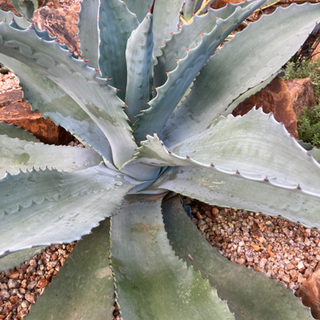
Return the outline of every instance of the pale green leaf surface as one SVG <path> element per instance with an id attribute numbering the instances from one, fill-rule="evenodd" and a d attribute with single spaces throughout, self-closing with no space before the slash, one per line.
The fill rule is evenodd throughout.
<path id="1" fill-rule="evenodd" d="M 137 28 L 139 24 L 136 16 L 130 12 L 123 1 L 115 0 L 102 0 L 101 2 L 99 16 L 99 24 L 101 44 L 100 43 L 99 52 L 100 56 L 99 65 L 103 76 L 105 77 L 112 78 L 109 83 L 121 91 L 117 93 L 121 99 L 124 100 L 126 91 L 127 71 L 125 53 L 127 42 L 133 30 Z"/>
<path id="2" fill-rule="evenodd" d="M 11 138 L 5 135 L 0 135 L 0 143 L 1 147 L 0 152 L 0 178 L 3 178 L 7 170 L 10 174 L 16 174 L 20 171 L 31 170 L 33 167 L 37 169 L 40 168 L 53 167 L 58 170 L 69 171 L 76 171 L 85 169 L 99 164 L 102 160 L 101 156 L 93 149 L 67 146 L 61 146 L 49 145 L 41 143 L 37 143 L 30 141 L 20 140 L 16 138 Z"/>
<path id="3" fill-rule="evenodd" d="M 92 234 L 84 236 L 82 240 L 76 244 L 74 249 L 59 272 L 50 285 L 45 291 L 43 295 L 39 296 L 35 305 L 31 307 L 31 310 L 25 319 L 40 320 L 60 319 L 67 320 L 85 320 L 89 319 L 100 320 L 113 320 L 112 310 L 114 299 L 113 278 L 108 259 L 110 246 L 109 239 L 109 229 L 110 221 L 107 219 L 99 224 L 101 225 L 92 230 Z"/>
<path id="4" fill-rule="evenodd" d="M 209 244 L 189 218 L 182 207 L 179 195 L 164 202 L 162 206 L 166 231 L 168 232 L 168 237 L 173 248 L 177 254 L 197 271 L 200 270 L 203 277 L 208 279 L 211 285 L 216 287 L 220 298 L 227 300 L 230 310 L 235 313 L 235 319 L 240 320 L 255 320 L 259 319 L 268 320 L 273 320 L 278 319 L 285 320 L 300 319 L 309 320 L 313 319 L 308 308 L 304 307 L 301 302 L 293 293 L 290 289 L 286 289 L 282 284 L 270 279 L 261 272 L 256 272 L 252 269 L 247 268 L 230 261 L 224 257 Z M 193 260 L 189 260 L 191 255 Z"/>
<path id="5" fill-rule="evenodd" d="M 209 59 L 197 78 L 187 98 L 177 110 L 173 113 L 171 118 L 168 122 L 163 134 L 163 139 L 170 145 L 184 140 L 201 132 L 210 126 L 220 114 L 225 115 L 233 111 L 227 108 L 232 101 L 249 89 L 253 87 L 273 74 L 298 50 L 314 27 L 316 22 L 320 19 L 320 5 L 306 3 L 302 5 L 293 4 L 287 8 L 280 7 L 272 14 L 263 16 L 257 22 L 251 23 L 242 31 L 237 33 L 233 39 L 228 42 Z M 263 29 L 263 38 L 260 34 Z"/>
<path id="6" fill-rule="evenodd" d="M 320 197 L 315 196 L 304 192 L 298 189 L 283 188 L 273 185 L 268 182 L 261 182 L 247 179 L 243 179 L 239 174 L 232 175 L 217 171 L 213 169 L 196 167 L 171 167 L 150 187 L 170 190 L 199 200 L 203 202 L 224 207 L 229 207 L 249 210 L 250 211 L 260 212 L 274 216 L 280 215 L 289 220 L 300 223 L 306 226 L 320 228 L 319 215 Z"/>
<path id="7" fill-rule="evenodd" d="M 112 218 L 111 245 L 111 258 L 116 280 L 116 290 L 123 319 L 138 320 L 188 319 L 192 320 L 197 319 L 233 319 L 226 303 L 220 300 L 217 296 L 216 290 L 210 287 L 207 281 L 202 279 L 200 273 L 196 273 L 177 257 L 170 246 L 164 227 L 161 212 L 161 199 L 153 201 L 151 197 L 130 196 L 126 199 L 118 215 Z"/>
<path id="8" fill-rule="evenodd" d="M 36 0 L 10 0 L 14 6 L 17 11 L 24 17 L 29 20 L 31 19 L 35 10 L 38 9 L 38 1 Z"/>
<path id="9" fill-rule="evenodd" d="M 309 151 L 309 152 L 319 164 L 320 162 L 320 151 L 319 149 L 314 147 L 314 148 Z"/>
<path id="10" fill-rule="evenodd" d="M 153 132 L 161 133 L 164 126 L 182 97 L 191 84 L 198 73 L 212 54 L 229 33 L 235 29 L 241 21 L 250 15 L 264 0 L 259 0 L 254 2 L 246 8 L 237 7 L 234 12 L 226 19 L 219 19 L 211 32 L 203 35 L 200 44 L 195 48 L 188 51 L 186 57 L 178 62 L 176 69 L 169 73 L 166 83 L 157 89 L 157 96 L 149 102 L 150 108 L 145 110 L 139 115 L 138 122 L 138 127 L 134 133 L 138 141 L 143 139 L 143 134 L 149 134 Z"/>
<path id="11" fill-rule="evenodd" d="M 132 157 L 132 150 L 137 147 L 133 140 L 129 125 L 127 123 L 126 116 L 122 109 L 125 105 L 116 95 L 116 90 L 108 85 L 105 79 L 96 78 L 97 73 L 94 69 L 87 67 L 83 60 L 77 60 L 72 58 L 72 54 L 67 50 L 62 49 L 58 43 L 54 41 L 44 41 L 36 35 L 34 31 L 29 28 L 21 30 L 11 27 L 3 21 L 0 25 L 1 41 L 0 52 L 4 54 L 19 60 L 43 74 L 53 81 L 75 100 L 80 106 L 97 124 L 106 136 L 111 146 L 114 164 L 119 167 Z"/>
<path id="12" fill-rule="evenodd" d="M 28 173 L 20 173 L 14 176 L 8 175 L 0 181 L 0 201 L 1 205 L 0 212 L 0 256 L 12 252 L 40 245 L 49 245 L 53 243 L 71 242 L 79 239 L 82 235 L 86 234 L 103 219 L 117 213 L 123 198 L 129 190 L 139 184 L 131 179 L 107 168 L 103 165 L 81 171 L 70 173 L 53 170 L 37 171 L 32 171 Z M 14 196 L 19 193 L 19 200 Z"/>
<path id="13" fill-rule="evenodd" d="M 151 75 L 153 44 L 153 34 L 152 30 L 153 24 L 153 14 L 148 13 L 145 18 L 137 28 L 132 33 L 127 43 L 126 53 L 127 75 L 127 81 L 125 101 L 128 107 L 125 111 L 133 124 L 135 121 L 135 116 L 142 110 L 148 108 L 147 102 L 150 100 L 151 96 L 150 79 Z"/>
<path id="14" fill-rule="evenodd" d="M 28 22 L 25 18 L 16 16 L 12 11 L 6 11 L 0 10 L 0 21 L 1 21 L 5 19 L 9 22 L 13 20 L 17 21 L 21 27 L 26 27 L 30 26 L 30 22 Z"/>
<path id="15" fill-rule="evenodd" d="M 98 51 L 99 43 L 98 22 L 99 0 L 83 0 L 80 2 L 81 8 L 79 14 L 78 12 L 79 20 L 77 25 L 79 30 L 78 34 L 79 42 L 80 42 L 81 56 L 85 59 L 89 59 L 88 65 L 93 68 L 98 68 Z"/>
<path id="16" fill-rule="evenodd" d="M 139 4 L 138 6 L 136 0 L 127 0 L 125 1 L 124 1 L 130 11 L 137 15 L 138 21 L 141 22 L 145 18 L 147 11 L 149 5 L 151 7 L 153 0 L 139 0 Z"/>
<path id="17" fill-rule="evenodd" d="M 211 167 L 220 172 L 228 174 L 241 176 L 241 178 L 267 182 L 275 186 L 292 189 L 300 189 L 304 192 L 320 196 L 320 165 L 289 134 L 282 124 L 275 121 L 273 115 L 264 114 L 262 109 L 254 109 L 242 117 L 234 117 L 230 115 L 226 118 L 222 117 L 205 132 L 169 149 L 161 141 L 156 134 L 152 137 L 147 135 L 147 141 L 142 141 L 137 154 L 132 162 L 156 167 L 177 166 L 194 166 Z"/>
<path id="18" fill-rule="evenodd" d="M 6 135 L 11 138 L 18 138 L 22 140 L 36 142 L 40 143 L 40 140 L 33 135 L 33 134 L 26 130 L 24 130 L 20 127 L 18 127 L 13 124 L 8 124 L 5 122 L 0 122 L 0 135 Z"/>
<path id="19" fill-rule="evenodd" d="M 80 107 L 68 94 L 52 81 L 38 72 L 17 60 L 11 58 L 0 53 L 0 61 L 4 63 L 9 68 L 13 69 L 18 76 L 22 87 L 24 91 L 24 98 L 31 104 L 32 110 L 37 110 L 45 116 L 54 121 L 55 125 L 60 125 L 77 137 L 89 144 L 103 156 L 104 160 L 108 167 L 113 168 L 110 144 L 104 134 L 96 123 Z"/>
<path id="20" fill-rule="evenodd" d="M 159 47 L 161 47 L 165 44 L 165 40 L 171 38 L 171 32 L 175 32 L 178 31 L 179 17 L 179 12 L 182 8 L 183 0 L 163 0 L 159 1 L 155 1 L 154 12 L 154 26 L 153 30 L 154 36 L 154 55 L 157 56 L 161 55 L 161 51 Z"/>
<path id="21" fill-rule="evenodd" d="M 0 259 L 0 272 L 7 271 L 14 268 L 15 267 L 20 265 L 24 262 L 30 260 L 30 258 L 39 253 L 44 249 L 45 249 L 45 246 L 39 246 L 41 247 L 37 247 L 29 249 L 19 251 L 5 256 L 1 258 Z"/>
<path id="22" fill-rule="evenodd" d="M 201 134 L 190 138 L 181 143 L 170 148 L 172 152 L 181 157 L 189 156 L 192 159 L 207 164 L 212 164 L 218 169 L 225 169 L 232 172 L 237 172 L 245 177 L 256 179 L 261 181 L 266 178 L 273 184 L 281 186 L 295 188 L 299 185 L 304 191 L 314 193 L 320 195 L 320 166 L 296 141 L 286 130 L 283 124 L 278 123 L 274 118 L 272 114 L 265 114 L 260 107 L 258 110 L 253 109 L 243 116 L 235 117 L 231 115 L 221 119 Z"/>
<path id="23" fill-rule="evenodd" d="M 184 17 L 185 20 L 188 21 L 192 18 L 192 14 L 196 11 L 194 11 L 196 4 L 197 0 L 186 0 L 185 3 L 183 11 Z"/>
<path id="24" fill-rule="evenodd" d="M 155 68 L 155 79 L 156 87 L 163 85 L 167 78 L 166 73 L 174 70 L 177 66 L 177 59 L 184 59 L 187 55 L 187 50 L 196 48 L 201 42 L 201 33 L 210 33 L 216 25 L 216 18 L 227 19 L 230 15 L 234 13 L 235 9 L 239 6 L 244 8 L 252 4 L 256 0 L 252 0 L 235 4 L 229 3 L 225 6 L 217 10 L 209 9 L 207 14 L 201 16 L 197 15 L 193 17 L 193 22 L 189 24 L 183 24 L 180 31 L 173 33 L 172 37 L 166 41 L 164 46 L 161 48 L 162 54 L 157 58 L 158 62 Z"/>

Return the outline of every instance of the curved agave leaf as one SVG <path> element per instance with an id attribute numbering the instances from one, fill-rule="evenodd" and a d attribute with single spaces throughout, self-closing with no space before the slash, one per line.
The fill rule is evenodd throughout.
<path id="1" fill-rule="evenodd" d="M 294 188 L 301 187 L 304 191 L 318 194 L 320 197 L 320 165 L 298 144 L 294 138 L 289 135 L 284 126 L 276 121 L 272 114 L 264 114 L 261 108 L 257 110 L 253 109 L 248 113 L 242 117 L 234 117 L 230 115 L 226 118 L 222 119 L 201 134 L 186 140 L 182 143 L 171 148 L 172 152 L 182 157 L 190 156 L 194 160 L 208 164 L 212 163 L 218 168 L 240 173 L 245 177 L 252 178 L 262 181 L 267 178 L 272 184 L 281 186 Z"/>
<path id="2" fill-rule="evenodd" d="M 17 21 L 21 27 L 25 27 L 23 28 L 30 26 L 30 22 L 28 22 L 25 18 L 16 16 L 12 11 L 6 11 L 0 10 L 0 21 L 2 21 L 6 19 L 8 22 L 13 21 Z"/>
<path id="3" fill-rule="evenodd" d="M 133 180 L 105 167 L 101 165 L 73 173 L 59 172 L 55 170 L 34 171 L 27 173 L 20 173 L 14 176 L 7 174 L 5 178 L 0 181 L 0 218 L 2 222 L 0 226 L 0 256 L 16 251 L 28 248 L 32 246 L 47 245 L 54 243 L 70 242 L 79 239 L 82 235 L 86 234 L 103 219 L 117 213 L 123 198 L 127 192 L 138 184 Z M 16 199 L 15 194 L 20 194 L 20 199 Z"/>
<path id="4" fill-rule="evenodd" d="M 82 0 L 80 3 L 81 8 L 79 14 L 79 21 L 77 25 L 79 30 L 78 35 L 82 57 L 89 60 L 88 63 L 89 66 L 96 69 L 98 68 L 98 51 L 99 43 L 98 22 L 99 0 Z"/>
<path id="5" fill-rule="evenodd" d="M 215 250 L 200 233 L 185 212 L 181 204 L 179 195 L 166 201 L 162 204 L 165 226 L 169 240 L 177 255 L 189 264 L 197 271 L 200 270 L 203 277 L 208 279 L 211 285 L 216 287 L 220 298 L 228 300 L 229 309 L 234 313 L 236 320 L 254 320 L 258 319 L 269 320 L 281 319 L 283 320 L 302 319 L 309 320 L 313 319 L 310 312 L 309 308 L 304 307 L 299 299 L 296 298 L 291 290 L 285 288 L 282 284 L 270 279 L 263 274 L 239 265 L 228 260 Z"/>
<path id="6" fill-rule="evenodd" d="M 231 103 L 228 108 L 224 113 L 224 115 L 227 115 L 233 111 L 239 104 L 260 91 L 264 88 L 270 83 L 271 83 L 273 79 L 279 76 L 279 77 L 284 75 L 284 71 L 280 69 L 265 80 L 253 87 L 249 89 L 245 92 L 242 94 Z"/>
<path id="7" fill-rule="evenodd" d="M 126 121 L 126 116 L 122 109 L 124 104 L 116 95 L 116 90 L 108 85 L 106 79 L 96 78 L 96 71 L 86 66 L 86 63 L 82 60 L 77 60 L 72 58 L 72 54 L 67 50 L 62 49 L 58 43 L 54 41 L 45 41 L 38 37 L 33 27 L 21 30 L 10 26 L 5 22 L 0 22 L 1 39 L 0 52 L 16 59 L 26 64 L 47 77 L 65 90 L 80 106 L 97 124 L 106 136 L 111 146 L 114 163 L 117 167 L 122 167 L 120 166 L 132 157 L 132 150 L 136 148 L 136 145 L 132 139 L 130 128 Z"/>
<path id="8" fill-rule="evenodd" d="M 127 73 L 127 81 L 125 101 L 128 106 L 126 112 L 131 122 L 134 122 L 134 117 L 142 110 L 148 107 L 147 103 L 150 99 L 151 95 L 150 80 L 152 69 L 153 34 L 152 30 L 153 24 L 153 13 L 148 13 L 145 18 L 137 28 L 137 29 L 133 31 L 127 43 L 126 53 Z"/>
<path id="9" fill-rule="evenodd" d="M 29 249 L 23 250 L 4 256 L 5 257 L 0 258 L 0 272 L 7 271 L 14 268 L 15 267 L 20 265 L 24 262 L 28 260 L 35 255 L 39 253 L 44 249 L 47 247 L 43 246 L 39 246 L 41 247 L 37 247 Z"/>
<path id="10" fill-rule="evenodd" d="M 142 22 L 145 17 L 147 12 L 147 8 L 151 6 L 153 1 L 154 0 L 139 0 L 139 6 L 137 6 L 137 2 L 134 0 L 126 0 L 125 2 L 129 10 L 135 14 L 136 14 L 137 17 L 139 22 Z"/>
<path id="11" fill-rule="evenodd" d="M 71 171 L 76 171 L 85 169 L 99 164 L 102 160 L 101 156 L 92 149 L 84 148 L 62 146 L 48 145 L 41 143 L 37 143 L 30 141 L 20 140 L 16 138 L 11 138 L 5 135 L 0 135 L 0 143 L 1 147 L 0 152 L 0 178 L 4 177 L 5 173 L 17 174 L 21 170 L 25 171 L 29 169 L 42 167 L 44 170 L 46 166 L 54 167 L 58 170 Z"/>
<path id="12" fill-rule="evenodd" d="M 166 39 L 171 39 L 171 32 L 178 31 L 179 19 L 180 13 L 179 13 L 182 7 L 183 1 L 181 0 L 162 0 L 155 2 L 154 11 L 155 15 L 154 16 L 154 26 L 153 30 L 154 36 L 154 55 L 157 56 L 161 55 L 161 51 L 159 47 L 163 46 Z"/>
<path id="13" fill-rule="evenodd" d="M 303 192 L 303 190 L 297 189 L 283 188 L 272 184 L 267 181 L 259 181 L 244 179 L 241 175 L 235 174 L 233 175 L 208 168 L 192 167 L 172 167 L 167 170 L 151 187 L 155 189 L 164 189 L 173 191 L 199 200 L 206 203 L 219 206 L 245 209 L 251 211 L 260 212 L 274 216 L 282 216 L 289 220 L 300 223 L 306 226 L 320 228 L 319 217 L 319 213 L 320 197 L 312 194 Z"/>
<path id="14" fill-rule="evenodd" d="M 33 134 L 26 130 L 24 130 L 20 127 L 17 127 L 13 124 L 8 124 L 4 122 L 0 122 L 0 135 L 6 135 L 10 138 L 17 138 L 21 140 L 36 142 L 40 143 L 40 140 L 33 135 Z"/>
<path id="15" fill-rule="evenodd" d="M 152 166 L 196 166 L 213 167 L 220 172 L 237 175 L 243 178 L 259 181 L 266 181 L 275 186 L 292 189 L 300 189 L 304 192 L 320 196 L 320 165 L 296 142 L 294 138 L 289 135 L 284 126 L 275 121 L 272 115 L 264 114 L 262 109 L 254 109 L 242 117 L 234 117 L 230 115 L 226 118 L 221 117 L 220 121 L 201 134 L 187 140 L 180 144 L 168 150 L 155 134 L 154 138 L 148 135 L 148 140 L 141 142 L 142 146 L 138 150 L 132 163 L 145 163 Z"/>
<path id="16" fill-rule="evenodd" d="M 36 0 L 11 0 L 12 3 L 17 11 L 24 17 L 29 20 L 32 18 L 33 14 L 34 11 L 38 9 L 38 1 Z"/>
<path id="17" fill-rule="evenodd" d="M 74 249 L 54 280 L 46 290 L 44 295 L 39 296 L 36 303 L 32 308 L 26 319 L 39 320 L 60 319 L 67 320 L 82 319 L 113 320 L 112 309 L 114 301 L 114 283 L 108 257 L 110 245 L 109 240 L 110 235 L 109 230 L 110 221 L 107 219 L 99 224 L 101 225 L 92 230 L 92 234 L 84 236 L 82 240 L 76 244 Z"/>
<path id="18" fill-rule="evenodd" d="M 150 197 L 144 198 L 137 196 L 131 196 L 126 199 L 118 215 L 112 218 L 111 242 L 112 264 L 115 275 L 118 300 L 121 310 L 123 319 L 137 320 L 144 319 L 157 320 L 168 319 L 183 319 L 187 320 L 216 318 L 220 320 L 233 319 L 227 305 L 218 298 L 215 289 L 210 288 L 207 281 L 203 280 L 200 275 L 195 273 L 176 257 L 170 245 L 165 231 L 161 214 L 161 199 L 152 201 Z"/>
<path id="19" fill-rule="evenodd" d="M 319 149 L 314 147 L 314 148 L 309 151 L 309 152 L 319 164 L 320 162 L 320 151 Z"/>
<path id="20" fill-rule="evenodd" d="M 118 94 L 123 101 L 125 98 L 127 75 L 126 59 L 125 52 L 127 43 L 132 31 L 138 27 L 139 23 L 136 16 L 129 11 L 123 1 L 115 0 L 102 0 L 101 2 L 99 16 L 99 25 L 101 42 L 99 50 L 100 55 L 99 64 L 103 76 L 111 78 L 110 84 L 120 90 Z"/>
<path id="21" fill-rule="evenodd" d="M 193 23 L 182 25 L 181 30 L 172 34 L 172 37 L 166 41 L 164 46 L 161 48 L 162 54 L 157 58 L 158 62 L 155 68 L 155 79 L 156 87 L 163 85 L 167 79 L 166 73 L 172 71 L 176 68 L 178 63 L 177 60 L 181 60 L 187 56 L 187 50 L 196 48 L 201 42 L 201 33 L 210 33 L 216 25 L 217 18 L 226 19 L 231 15 L 232 15 L 238 6 L 245 8 L 251 5 L 256 0 L 251 0 L 235 4 L 229 3 L 224 7 L 217 10 L 209 9 L 206 15 L 199 16 L 197 15 L 193 17 Z"/>
<path id="22" fill-rule="evenodd" d="M 233 111 L 227 106 L 240 95 L 275 73 L 299 48 L 312 30 L 320 15 L 320 5 L 306 3 L 302 5 L 293 4 L 286 8 L 279 7 L 273 14 L 263 16 L 256 22 L 250 23 L 248 27 L 242 31 L 237 33 L 233 39 L 227 43 L 210 58 L 195 82 L 188 97 L 174 113 L 168 122 L 163 134 L 169 145 L 178 141 L 182 141 L 201 132 L 211 125 L 220 114 L 226 115 Z M 265 30 L 262 38 L 260 30 Z M 245 42 L 245 46 L 241 45 Z"/>
<path id="23" fill-rule="evenodd" d="M 89 144 L 102 155 L 106 164 L 109 168 L 113 168 L 110 144 L 104 134 L 95 122 L 80 107 L 68 94 L 57 85 L 49 79 L 21 62 L 4 55 L 0 54 L 0 59 L 6 66 L 15 71 L 19 78 L 22 87 L 24 91 L 24 97 L 31 105 L 33 110 L 37 110 L 45 116 L 54 121 L 55 125 L 60 125 L 83 141 Z"/>
<path id="24" fill-rule="evenodd" d="M 150 108 L 145 110 L 139 115 L 138 122 L 138 127 L 135 132 L 137 140 L 143 140 L 143 134 L 154 132 L 161 132 L 167 121 L 182 97 L 193 81 L 196 76 L 208 59 L 224 39 L 231 32 L 265 0 L 259 0 L 254 2 L 244 9 L 239 6 L 235 10 L 226 20 L 221 19 L 217 20 L 216 25 L 211 32 L 202 36 L 202 40 L 198 46 L 188 52 L 186 57 L 178 62 L 178 67 L 168 74 L 168 78 L 165 84 L 157 89 L 157 95 L 154 99 L 150 101 Z"/>

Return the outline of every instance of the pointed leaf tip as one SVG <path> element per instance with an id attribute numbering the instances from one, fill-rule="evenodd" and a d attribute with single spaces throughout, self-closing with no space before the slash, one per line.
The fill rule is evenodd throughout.
<path id="1" fill-rule="evenodd" d="M 154 8 L 155 0 L 153 0 L 153 2 L 150 10 L 150 14 L 153 14 Z"/>

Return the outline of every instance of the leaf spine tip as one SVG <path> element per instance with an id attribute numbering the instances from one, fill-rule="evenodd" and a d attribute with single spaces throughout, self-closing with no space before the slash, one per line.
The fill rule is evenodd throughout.
<path id="1" fill-rule="evenodd" d="M 204 33 L 201 32 L 200 35 L 203 36 L 204 36 Z"/>
<path id="2" fill-rule="evenodd" d="M 186 154 L 186 159 L 190 159 L 191 158 L 187 155 Z"/>
<path id="3" fill-rule="evenodd" d="M 83 61 L 87 63 L 89 60 L 90 59 L 84 59 Z"/>
<path id="4" fill-rule="evenodd" d="M 168 153 L 171 154 L 172 154 L 172 152 L 168 150 Z"/>
<path id="5" fill-rule="evenodd" d="M 236 174 L 240 174 L 241 173 L 237 170 L 236 169 Z"/>
<path id="6" fill-rule="evenodd" d="M 212 163 L 209 165 L 212 167 L 214 167 L 214 164 Z"/>
<path id="7" fill-rule="evenodd" d="M 68 51 L 71 53 L 75 53 L 73 52 L 76 50 L 72 49 Z"/>
<path id="8" fill-rule="evenodd" d="M 306 154 L 310 157 L 311 157 L 311 155 L 307 150 Z"/>
<path id="9" fill-rule="evenodd" d="M 219 17 L 215 17 L 217 21 L 218 19 L 219 21 Z"/>
<path id="10" fill-rule="evenodd" d="M 193 12 L 192 14 L 193 18 L 195 15 Z"/>
<path id="11" fill-rule="evenodd" d="M 163 39 L 164 42 L 166 42 L 166 39 Z"/>
<path id="12" fill-rule="evenodd" d="M 301 190 L 301 187 L 299 183 L 297 186 L 298 191 L 299 190 Z"/>
<path id="13" fill-rule="evenodd" d="M 268 178 L 267 177 L 265 178 L 264 179 L 265 182 L 269 182 Z"/>
<path id="14" fill-rule="evenodd" d="M 170 32 L 171 35 L 173 35 L 173 32 Z"/>
<path id="15" fill-rule="evenodd" d="M 150 9 L 150 13 L 153 14 L 155 2 L 155 0 L 153 0 L 153 2 Z"/>
<path id="16" fill-rule="evenodd" d="M 60 42 L 59 41 L 57 38 L 53 40 L 56 42 Z"/>
<path id="17" fill-rule="evenodd" d="M 111 81 L 113 79 L 111 78 L 107 78 L 107 81 Z"/>
<path id="18" fill-rule="evenodd" d="M 95 71 L 98 72 L 101 70 L 96 68 L 95 67 Z"/>
<path id="19" fill-rule="evenodd" d="M 167 77 L 170 73 L 171 72 L 166 72 Z"/>
<path id="20" fill-rule="evenodd" d="M 187 52 L 191 50 L 189 49 L 188 47 L 186 50 Z"/>
<path id="21" fill-rule="evenodd" d="M 181 59 L 176 59 L 176 62 L 179 62 L 180 60 Z"/>
<path id="22" fill-rule="evenodd" d="M 128 105 L 126 104 L 123 105 L 127 108 L 128 108 Z"/>
<path id="23" fill-rule="evenodd" d="M 117 88 L 116 91 L 118 91 L 118 92 L 122 90 Z"/>

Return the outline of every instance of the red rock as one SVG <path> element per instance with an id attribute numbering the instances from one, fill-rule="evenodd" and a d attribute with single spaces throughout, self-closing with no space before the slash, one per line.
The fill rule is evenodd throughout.
<path id="1" fill-rule="evenodd" d="M 0 121 L 4 121 L 8 123 L 12 123 L 23 128 L 31 132 L 41 141 L 45 143 L 58 145 L 63 144 L 67 144 L 73 139 L 70 133 L 60 126 L 56 126 L 50 119 L 45 119 L 41 113 L 31 111 L 30 105 L 22 99 L 23 94 L 21 90 L 14 90 L 12 91 L 0 94 Z"/>
<path id="2" fill-rule="evenodd" d="M 319 263 L 315 271 L 301 286 L 296 292 L 295 295 L 301 298 L 304 305 L 309 307 L 311 308 L 311 312 L 314 318 L 319 319 L 320 319 L 320 265 Z"/>
<path id="3" fill-rule="evenodd" d="M 285 81 L 289 92 L 291 96 L 291 100 L 293 108 L 297 116 L 301 116 L 303 108 L 309 109 L 317 104 L 316 99 L 313 88 L 313 85 L 310 78 L 303 79 L 296 79 Z"/>
<path id="4" fill-rule="evenodd" d="M 217 0 L 210 6 L 214 9 L 218 9 L 223 7 L 227 5 L 227 3 L 240 3 L 246 1 L 244 0 Z"/>
<path id="5" fill-rule="evenodd" d="M 78 29 L 76 24 L 78 21 L 78 17 L 77 13 L 74 9 L 70 10 L 61 8 L 58 9 L 46 7 L 42 7 L 34 12 L 32 22 L 37 23 L 41 30 L 47 28 L 48 32 L 51 37 L 56 36 L 61 44 L 66 44 L 69 48 L 74 49 L 76 53 L 80 54 L 79 46 L 79 42 L 77 37 Z M 79 10 L 81 8 L 74 8 Z"/>
<path id="6" fill-rule="evenodd" d="M 293 109 L 291 100 L 291 96 L 288 90 L 285 82 L 280 79 L 281 78 L 276 77 L 272 82 L 259 92 L 253 96 L 247 99 L 238 105 L 233 112 L 233 115 L 244 115 L 249 111 L 255 106 L 257 108 L 262 107 L 264 112 L 267 113 L 273 112 L 275 119 L 279 122 L 283 122 L 288 132 L 292 134 L 298 140 L 297 121 L 295 113 Z"/>

